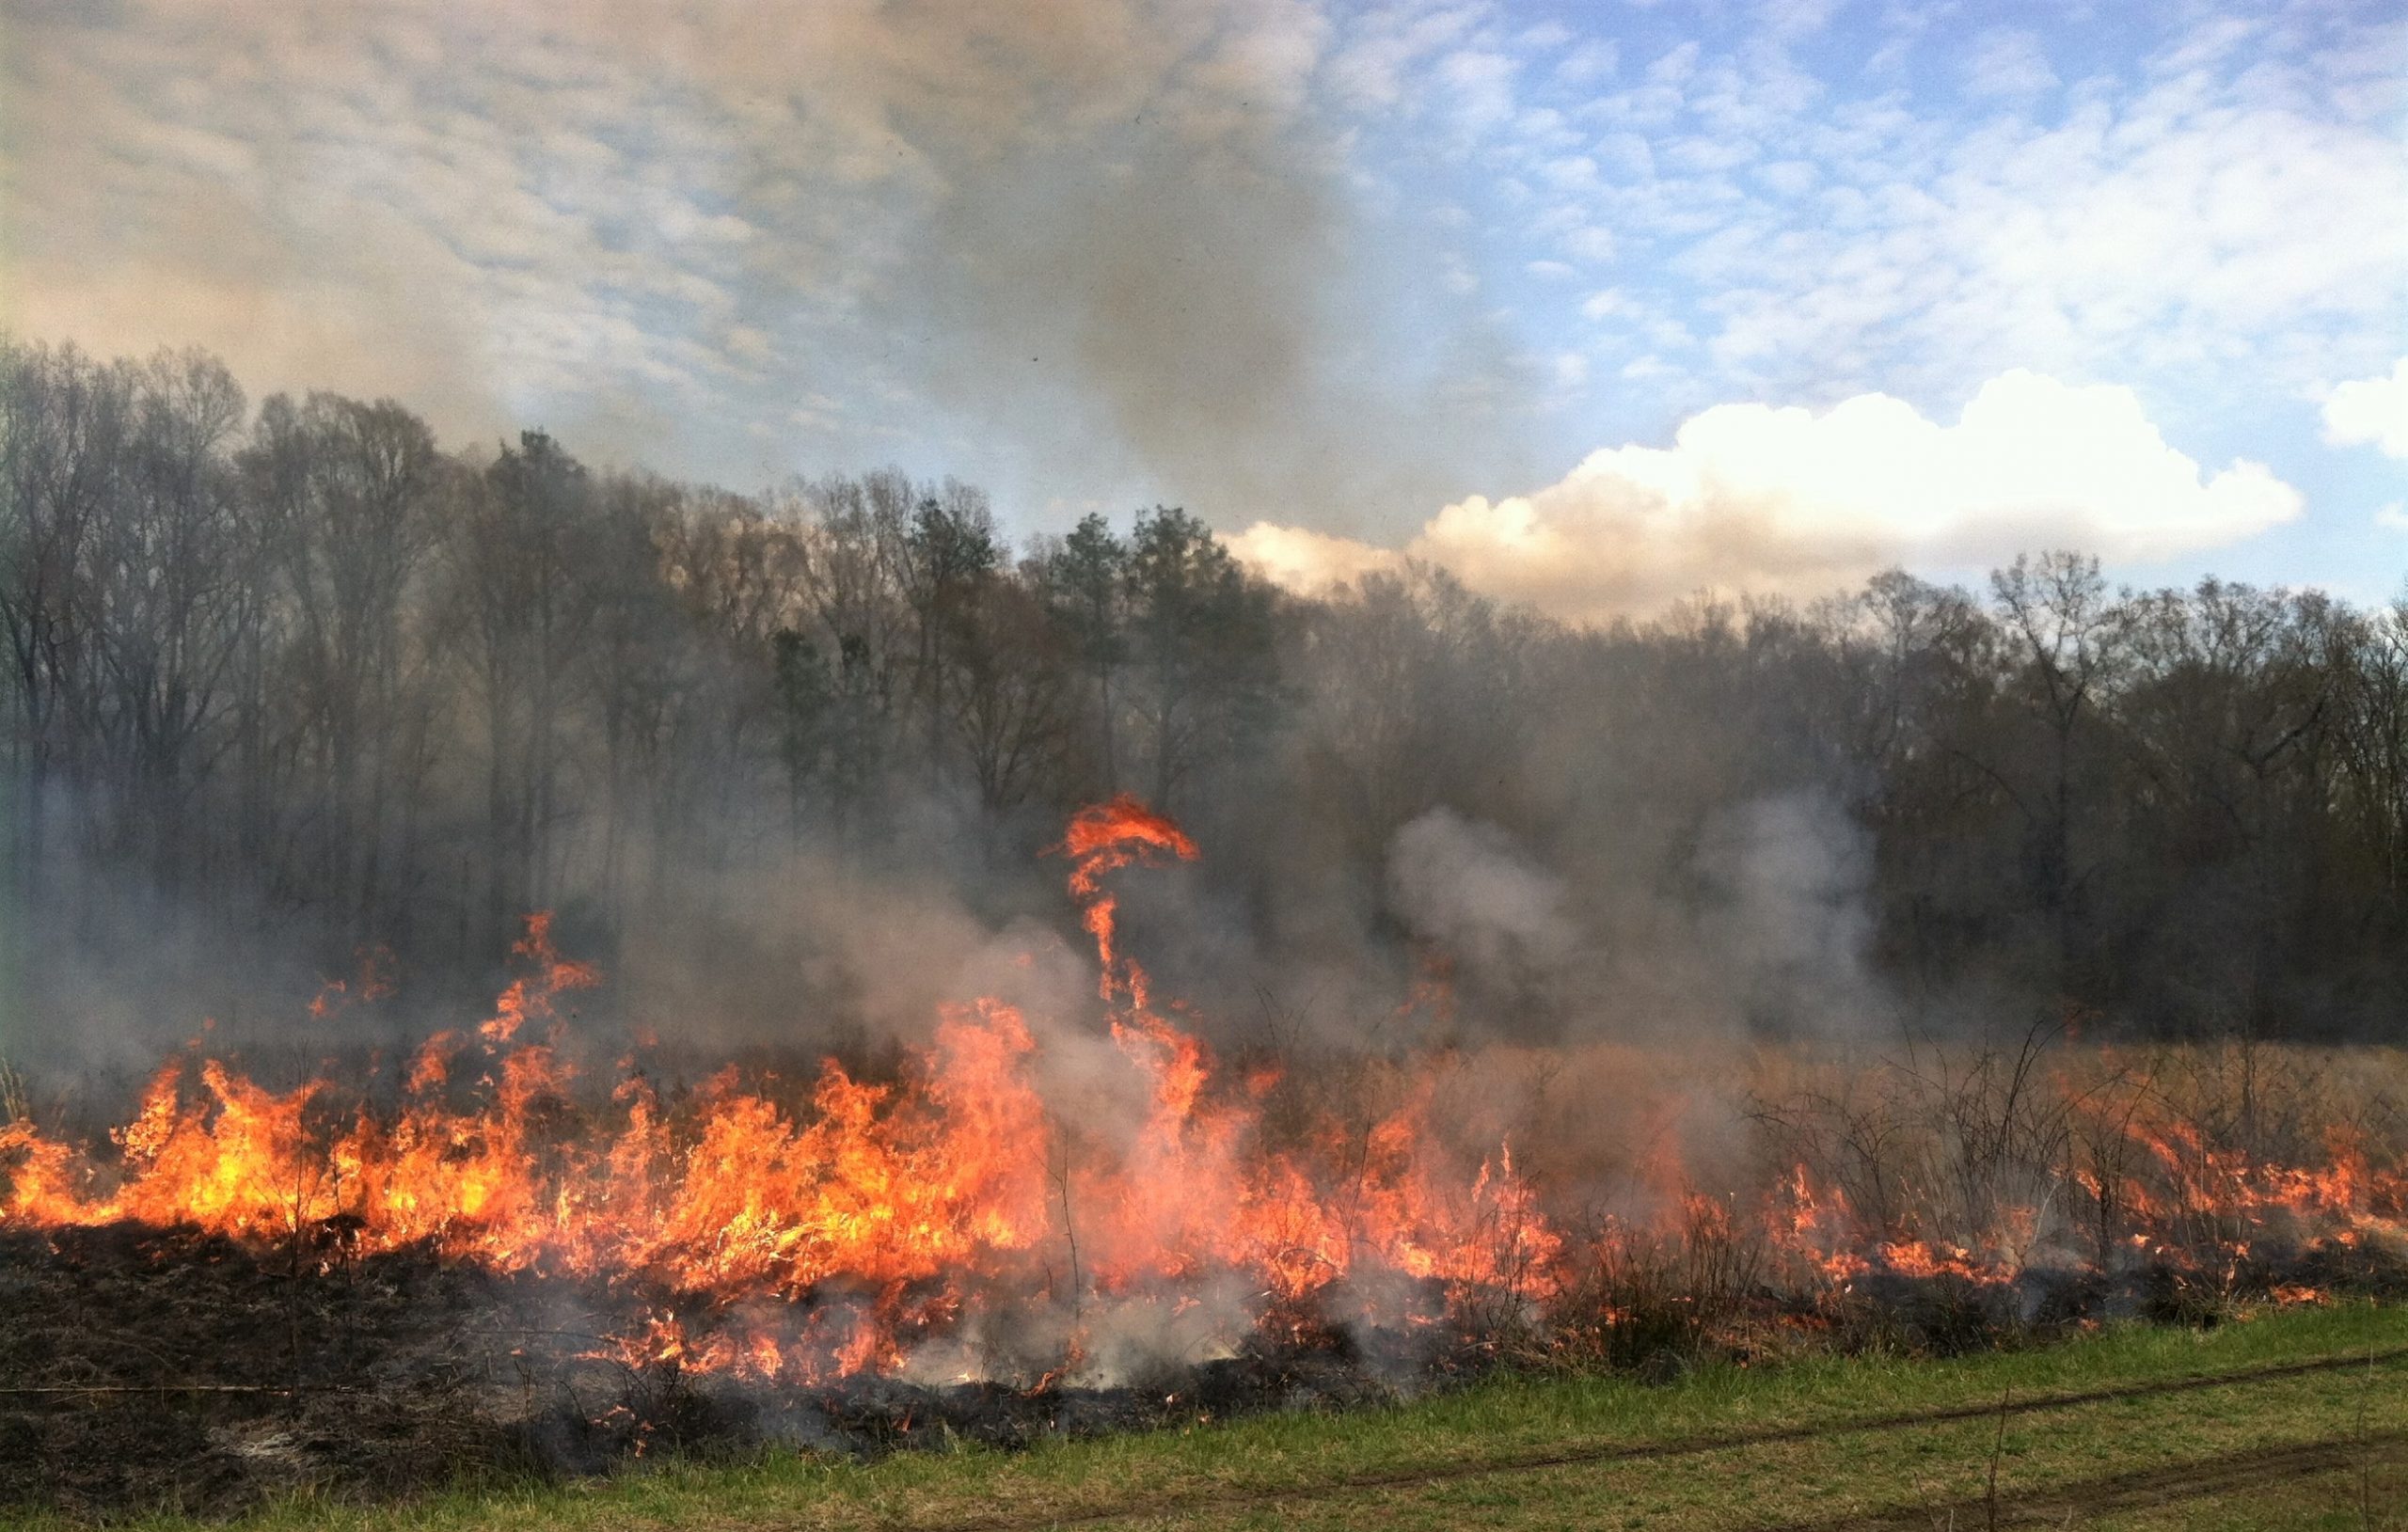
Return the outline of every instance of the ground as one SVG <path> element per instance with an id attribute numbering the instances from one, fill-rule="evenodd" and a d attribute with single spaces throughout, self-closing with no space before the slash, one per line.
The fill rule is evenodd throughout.
<path id="1" fill-rule="evenodd" d="M 2348 1528 L 2408 1525 L 2408 1310 L 2350 1305 L 2273 1314 L 2204 1331 L 2129 1326 L 2045 1350 L 1936 1362 L 1870 1357 L 1760 1370 L 1716 1366 L 1666 1384 L 1615 1378 L 1505 1380 L 1398 1408 L 1276 1416 L 1002 1452 L 908 1453 L 867 1463 L 777 1453 L 733 1464 L 668 1463 L 565 1486 L 499 1486 L 378 1508 L 288 1497 L 235 1524 L 246 1532 L 327 1525 L 360 1532 L 470 1532 L 499 1526 L 599 1532 L 668 1526 L 801 1532 L 858 1526 L 1001 1532 L 1046 1527 L 1370 1528 L 1961 1528 L 2031 1525 L 2107 1528 Z"/>

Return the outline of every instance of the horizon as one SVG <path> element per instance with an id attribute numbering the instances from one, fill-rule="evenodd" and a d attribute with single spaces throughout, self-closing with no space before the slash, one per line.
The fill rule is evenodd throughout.
<path id="1" fill-rule="evenodd" d="M 2394 588 L 2368 596 L 2313 582 L 2259 584 L 2205 564 L 2194 577 L 2150 583 L 2133 576 L 2093 545 L 2036 541 L 2003 550 L 1988 563 L 1920 570 L 1910 559 L 1894 559 L 1852 578 L 1843 565 L 1816 569 L 1827 582 L 1749 586 L 1721 583 L 1708 576 L 1641 607 L 1609 610 L 1560 609 L 1526 593 L 1492 591 L 1444 557 L 1417 549 L 1355 548 L 1307 529 L 1258 526 L 1221 540 L 1254 574 L 1291 597 L 1309 601 L 1343 600 L 1354 594 L 1365 576 L 1382 575 L 1413 581 L 1416 569 L 1444 573 L 1500 608 L 1579 630 L 1630 624 L 1648 629 L 1718 604 L 1740 609 L 1811 609 L 1822 602 L 1859 599 L 1874 577 L 1897 570 L 1983 605 L 1993 601 L 1992 580 L 2018 562 L 2060 553 L 2097 562 L 2120 598 L 2168 592 L 2186 595 L 2210 583 L 2281 595 L 2319 593 L 2364 610 L 2408 605 L 2408 571 Z M 799 469 L 780 482 L 751 489 L 669 475 L 642 461 L 616 462 L 604 458 L 591 466 L 606 473 L 735 498 L 775 516 L 817 514 L 821 483 L 908 471 L 892 463 L 832 467 L 817 473 Z M 538 421 L 495 436 L 435 442 L 438 451 L 470 470 L 481 473 L 529 437 L 543 437 L 576 456 L 569 444 Z M 18 336 L 0 329 L 0 342 L 78 355 L 99 365 L 147 365 L 164 356 L 198 356 L 222 366 L 224 359 L 201 347 L 159 347 L 146 354 L 103 357 L 70 339 Z M 1007 513 L 997 512 L 998 529 L 1015 559 L 1042 560 L 1059 548 L 1060 531 L 1012 525 Z M 336 390 L 307 387 L 257 396 L 236 376 L 245 399 L 238 438 L 256 433 L 262 408 L 272 398 L 298 403 L 318 393 L 347 399 Z M 1121 528 L 1164 507 L 1158 501 L 1101 512 L 1109 527 Z M 397 406 L 420 420 L 428 418 L 411 400 L 387 395 L 354 403 Z M 912 481 L 932 495 L 943 487 L 937 479 Z M 983 497 L 985 486 L 964 482 L 962 486 Z"/>

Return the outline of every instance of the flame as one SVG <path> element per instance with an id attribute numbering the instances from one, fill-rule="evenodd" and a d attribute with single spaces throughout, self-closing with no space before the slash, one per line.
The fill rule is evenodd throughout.
<path id="1" fill-rule="evenodd" d="M 1122 794 L 1106 803 L 1085 808 L 1073 816 L 1057 852 L 1075 859 L 1068 882 L 1070 894 L 1084 906 L 1084 923 L 1096 943 L 1100 964 L 1099 996 L 1109 1003 L 1115 996 L 1116 981 L 1128 990 L 1133 1009 L 1143 1010 L 1147 1003 L 1144 972 L 1133 964 L 1117 964 L 1115 945 L 1116 897 L 1102 887 L 1103 876 L 1163 852 L 1181 861 L 1196 859 L 1197 847 L 1173 822 L 1150 810 L 1130 795 Z"/>
<path id="2" fill-rule="evenodd" d="M 1394 1098 L 1361 1118 L 1333 1113 L 1275 1129 L 1266 1107 L 1282 1083 L 1275 1065 L 1227 1071 L 1201 1039 L 1152 1007 L 1144 968 L 1117 945 L 1115 874 L 1198 855 L 1178 826 L 1126 797 L 1076 814 L 1058 846 L 1100 966 L 1101 1030 L 986 999 L 953 1007 L 893 1079 L 863 1079 L 830 1059 L 801 1091 L 726 1070 L 692 1093 L 664 1099 L 631 1054 L 610 1089 L 582 1091 L 565 1048 L 568 998 L 601 976 L 556 951 L 548 915 L 531 915 L 513 954 L 518 971 L 480 1026 L 430 1037 L 382 1106 L 325 1079 L 272 1091 L 218 1059 L 182 1055 L 162 1066 L 104 1149 L 52 1138 L 23 1119 L 0 1127 L 0 1224 L 42 1228 L 119 1222 L 190 1227 L 323 1258 L 419 1246 L 495 1270 L 602 1282 L 633 1296 L 641 1320 L 608 1350 L 619 1361 L 800 1382 L 929 1365 L 949 1377 L 978 1375 L 974 1340 L 996 1321 L 1021 1321 L 1057 1338 L 1046 1377 L 1077 1373 L 1102 1316 L 1119 1310 L 1204 1328 L 1212 1346 L 1235 1347 L 1249 1327 L 1361 1321 L 1395 1326 L 1535 1317 L 1639 1250 L 1765 1248 L 1794 1289 L 1841 1295 L 1870 1277 L 1978 1283 L 2011 1282 L 2034 1261 L 2182 1262 L 2234 1281 L 2268 1250 L 2407 1243 L 2408 1177 L 2354 1136 L 2335 1134 L 2320 1164 L 2281 1164 L 2212 1141 L 2160 1099 L 2060 1085 L 2082 1129 L 2044 1196 L 1945 1224 L 1927 1187 L 1890 1186 L 1874 1219 L 1833 1176 L 1798 1164 L 1760 1205 L 1756 1217 L 1662 1175 L 1660 1224 L 1616 1219 L 1599 1240 L 1571 1239 L 1549 1192 L 1499 1139 L 1484 1156 L 1448 1149 L 1434 1068 L 1406 1066 Z M 1079 1043 L 1078 1096 L 1065 1109 L 1052 1038 Z M 2321 1288 L 2267 1279 L 2258 1290 L 2277 1303 L 2313 1302 Z M 2069 1256 L 2070 1231 L 2095 1224 L 2098 1252 Z M 1607 1326 L 1627 1310 L 1601 1300 Z"/>
<path id="3" fill-rule="evenodd" d="M 274 1093 L 214 1060 L 174 1060 L 155 1075 L 110 1164 L 19 1122 L 0 1129 L 1 1222 L 38 1227 L 130 1221 L 298 1245 L 339 1224 L 360 1252 L 420 1244 L 502 1271 L 561 1272 L 671 1294 L 616 1350 L 619 1359 L 805 1381 L 904 1366 L 913 1345 L 977 1315 L 1043 1301 L 1082 1314 L 1112 1301 L 1185 1303 L 1225 1276 L 1264 1303 L 1304 1303 L 1374 1270 L 1435 1287 L 1441 1306 L 1476 1288 L 1503 1287 L 1535 1302 L 1560 1244 L 1505 1148 L 1466 1173 L 1431 1146 L 1425 1092 L 1374 1124 L 1363 1162 L 1339 1175 L 1323 1141 L 1275 1152 L 1263 1142 L 1259 1102 L 1275 1075 L 1227 1082 L 1205 1044 L 1150 1009 L 1143 968 L 1116 950 L 1109 875 L 1140 861 L 1196 857 L 1196 845 L 1168 820 L 1126 798 L 1078 814 L 1061 845 L 1101 965 L 1111 1042 L 1143 1113 L 1125 1138 L 1048 1111 L 1039 1089 L 1040 1049 L 1022 1013 L 994 999 L 952 1008 L 897 1082 L 866 1082 L 827 1060 L 799 1111 L 726 1072 L 674 1110 L 626 1062 L 606 1114 L 579 1110 L 562 1046 L 563 996 L 598 982 L 596 971 L 556 952 L 548 915 L 531 915 L 513 953 L 521 969 L 474 1034 L 439 1033 L 410 1062 L 398 1110 L 336 1112 L 327 1081 Z M 483 1066 L 471 1085 L 455 1082 L 470 1057 Z"/>

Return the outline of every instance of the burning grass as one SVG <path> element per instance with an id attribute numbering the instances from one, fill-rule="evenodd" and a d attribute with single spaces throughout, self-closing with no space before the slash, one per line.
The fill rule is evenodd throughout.
<path id="1" fill-rule="evenodd" d="M 1098 956 L 1095 1015 L 1046 1018 L 989 999 L 955 1009 L 889 1079 L 832 1063 L 784 1081 L 722 1069 L 688 1087 L 635 1052 L 602 1084 L 578 1069 L 562 1011 L 600 975 L 555 951 L 544 918 L 529 922 L 518 977 L 482 1025 L 438 1034 L 376 1087 L 324 1077 L 280 1091 L 198 1054 L 168 1064 L 104 1147 L 12 1112 L 0 1131 L 0 1286 L 24 1321 L 0 1343 L 0 1498 L 99 1511 L 162 1499 L 216 1511 L 299 1484 L 409 1493 L 464 1474 L 583 1474 L 648 1454 L 744 1451 L 776 1441 L 858 1454 L 964 1440 L 1001 1445 L 1307 1406 L 1380 1401 L 1510 1368 L 1682 1370 L 1830 1351 L 1969 1352 L 2132 1316 L 2202 1323 L 2239 1308 L 2408 1287 L 2408 1143 L 2396 1061 L 2374 1054 L 2073 1049 L 2038 1028 L 2009 1050 L 1917 1049 L 1875 1064 L 1760 1053 L 1744 1097 L 1609 1054 L 1320 1056 L 1296 1049 L 1220 1062 L 1117 943 L 1110 876 L 1135 862 L 1196 854 L 1177 828 L 1126 800 L 1082 813 L 1061 847 Z M 1598 1100 L 1625 1102 L 1633 1141 L 1598 1129 Z M 1641 1075 L 1653 1093 L 1602 1088 Z"/>

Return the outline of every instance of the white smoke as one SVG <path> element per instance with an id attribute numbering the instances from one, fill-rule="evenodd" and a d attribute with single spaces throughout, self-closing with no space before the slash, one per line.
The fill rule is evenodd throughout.
<path id="1" fill-rule="evenodd" d="M 1578 930 L 1566 911 L 1568 892 L 1561 879 L 1527 858 L 1503 829 L 1437 807 L 1406 825 L 1394 836 L 1387 858 L 1390 905 L 1416 936 L 1434 944 L 1464 965 L 1471 976 L 1524 983 L 1561 968 L 1576 948 Z"/>
<path id="2" fill-rule="evenodd" d="M 1855 1032 L 1881 1009 L 1880 995 L 1863 962 L 1872 926 L 1866 900 L 1871 870 L 1869 837 L 1834 805 L 1817 797 L 1795 795 L 1755 800 L 1714 825 L 1697 861 L 1709 895 L 1698 922 L 1698 939 L 1748 1021 L 1788 1034 L 1835 1034 Z"/>

